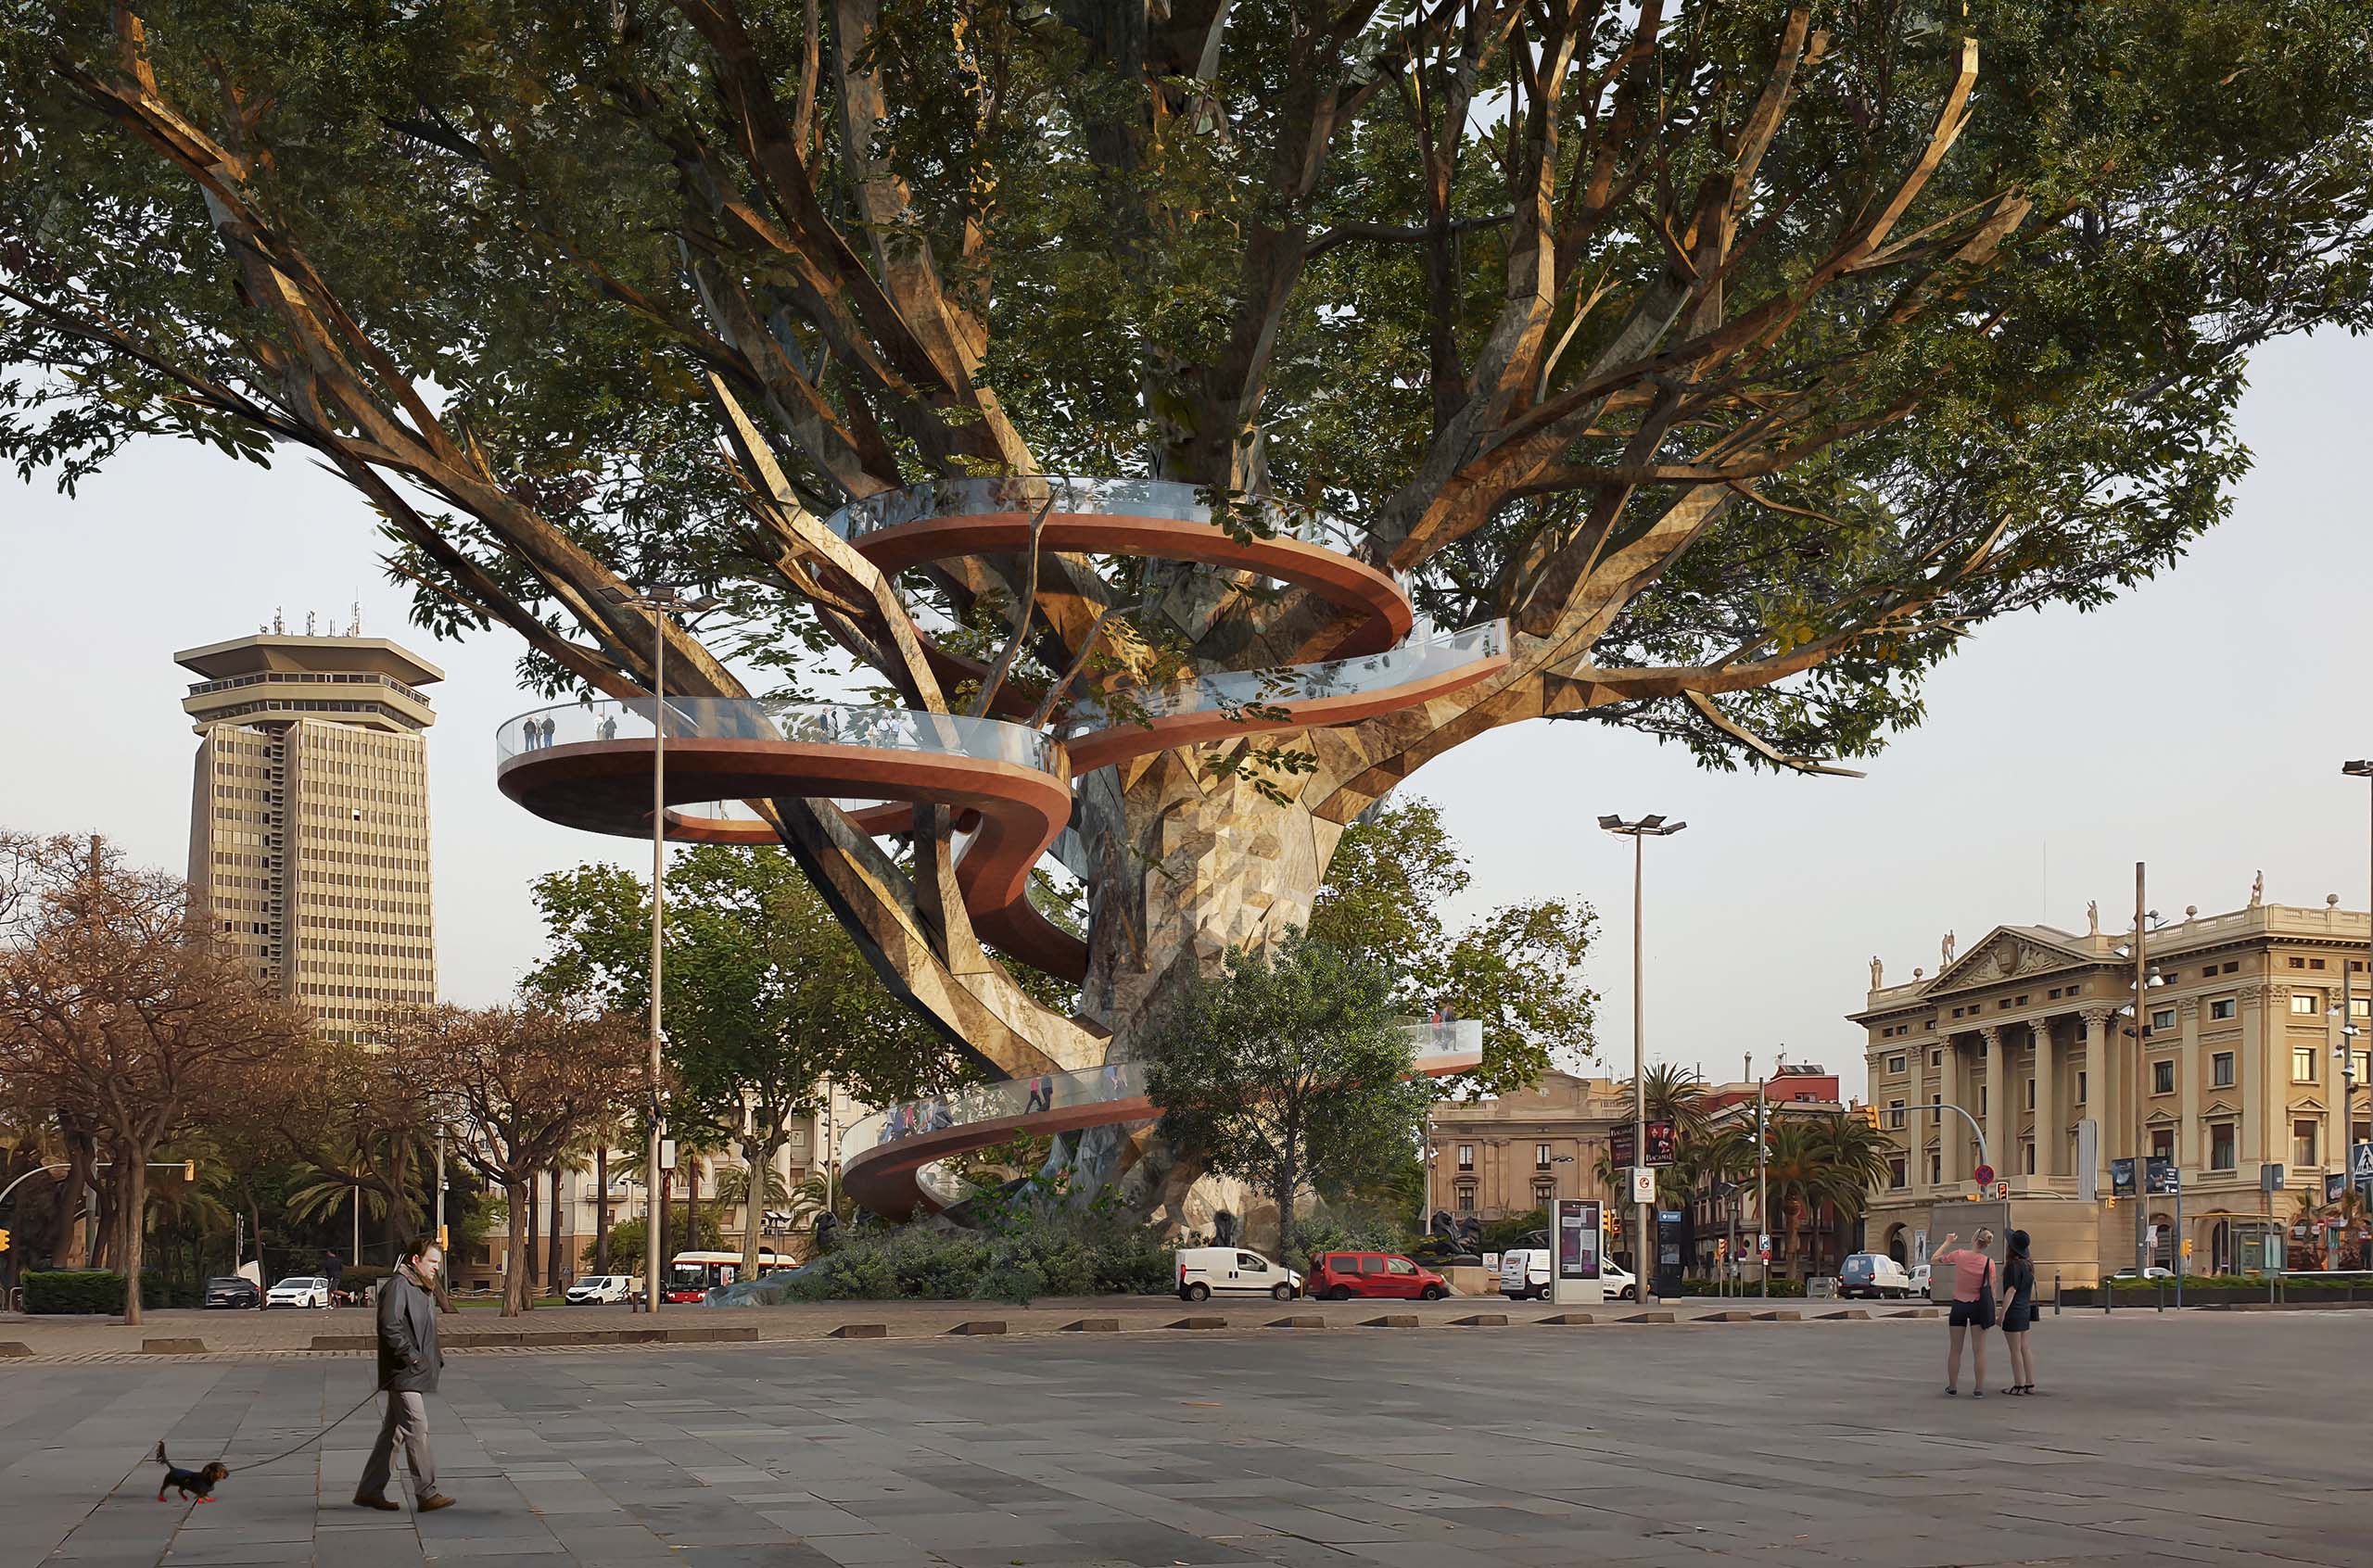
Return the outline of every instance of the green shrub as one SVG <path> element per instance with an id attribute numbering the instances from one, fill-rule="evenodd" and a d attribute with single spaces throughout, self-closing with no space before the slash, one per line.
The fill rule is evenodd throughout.
<path id="1" fill-rule="evenodd" d="M 975 1229 L 861 1229 L 845 1232 L 830 1253 L 780 1287 L 780 1299 L 809 1302 L 864 1299 L 995 1300 L 1022 1306 L 1041 1296 L 1167 1293 L 1175 1278 L 1171 1248 L 1157 1230 L 1102 1196 L 1083 1206 L 1068 1201 L 1060 1180 L 1029 1184 L 1005 1202 L 982 1206 Z"/>
<path id="2" fill-rule="evenodd" d="M 118 1314 L 125 1309 L 125 1281 L 120 1271 L 87 1270 L 34 1271 L 23 1275 L 25 1310 L 30 1314 Z M 168 1282 L 149 1271 L 142 1278 L 142 1307 L 153 1309 L 168 1305 Z"/>

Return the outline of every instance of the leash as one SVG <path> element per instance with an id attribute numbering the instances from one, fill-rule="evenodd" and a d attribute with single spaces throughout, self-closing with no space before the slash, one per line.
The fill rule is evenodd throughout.
<path id="1" fill-rule="evenodd" d="M 266 1459 L 247 1461 L 235 1467 L 226 1467 L 226 1473 L 234 1473 L 275 1463 L 318 1442 L 375 1398 L 383 1390 L 374 1386 L 355 1405 L 324 1427 L 291 1448 Z"/>

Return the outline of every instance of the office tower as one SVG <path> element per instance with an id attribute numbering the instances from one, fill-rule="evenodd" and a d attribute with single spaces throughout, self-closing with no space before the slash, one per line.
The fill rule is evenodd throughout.
<path id="1" fill-rule="evenodd" d="M 419 687 L 443 679 L 442 671 L 386 639 L 283 635 L 276 630 L 179 652 L 175 661 L 199 677 L 183 702 L 201 740 L 194 765 L 189 869 L 192 900 L 268 980 L 313 1012 L 327 1032 L 352 1037 L 385 1007 L 436 1000 L 425 745 L 434 713 Z"/>

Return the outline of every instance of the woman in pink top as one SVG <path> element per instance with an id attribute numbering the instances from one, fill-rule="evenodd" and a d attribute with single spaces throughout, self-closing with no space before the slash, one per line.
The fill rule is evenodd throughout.
<path id="1" fill-rule="evenodd" d="M 1984 1389 L 1986 1332 L 1994 1325 L 1995 1289 L 1999 1277 L 1998 1266 L 1987 1252 L 1995 1236 L 1989 1228 L 1979 1229 L 1973 1247 L 1958 1247 L 1958 1233 L 1948 1233 L 1930 1261 L 1934 1267 L 1951 1266 L 1954 1271 L 1954 1296 L 1949 1311 L 1949 1344 L 1947 1394 L 1956 1396 L 1962 1349 L 1971 1327 L 1976 1327 L 1973 1353 L 1973 1397 L 1983 1397 Z"/>

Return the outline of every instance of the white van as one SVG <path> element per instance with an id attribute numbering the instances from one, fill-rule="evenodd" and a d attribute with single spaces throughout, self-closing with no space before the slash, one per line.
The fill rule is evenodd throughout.
<path id="1" fill-rule="evenodd" d="M 1842 1261 L 1838 1280 L 1837 1295 L 1842 1298 L 1866 1296 L 1872 1299 L 1909 1297 L 1924 1287 L 1924 1282 L 1916 1283 L 1913 1275 L 1889 1255 L 1865 1252 L 1849 1255 Z"/>
<path id="2" fill-rule="evenodd" d="M 1548 1299 L 1551 1294 L 1550 1254 L 1546 1247 L 1512 1249 L 1501 1255 L 1501 1293 L 1510 1299 Z M 1600 1281 L 1605 1298 L 1612 1300 L 1637 1300 L 1637 1279 L 1603 1253 L 1600 1261 Z"/>
<path id="3" fill-rule="evenodd" d="M 1300 1291 L 1302 1277 L 1297 1272 L 1274 1262 L 1260 1254 L 1237 1247 L 1208 1247 L 1180 1248 L 1176 1254 L 1177 1294 L 1189 1302 L 1201 1302 L 1215 1295 L 1268 1296 L 1281 1301 L 1293 1299 Z"/>
<path id="4" fill-rule="evenodd" d="M 641 1281 L 637 1277 L 605 1274 L 583 1276 L 572 1283 L 564 1294 L 566 1304 L 609 1304 L 623 1303 L 640 1296 Z"/>

